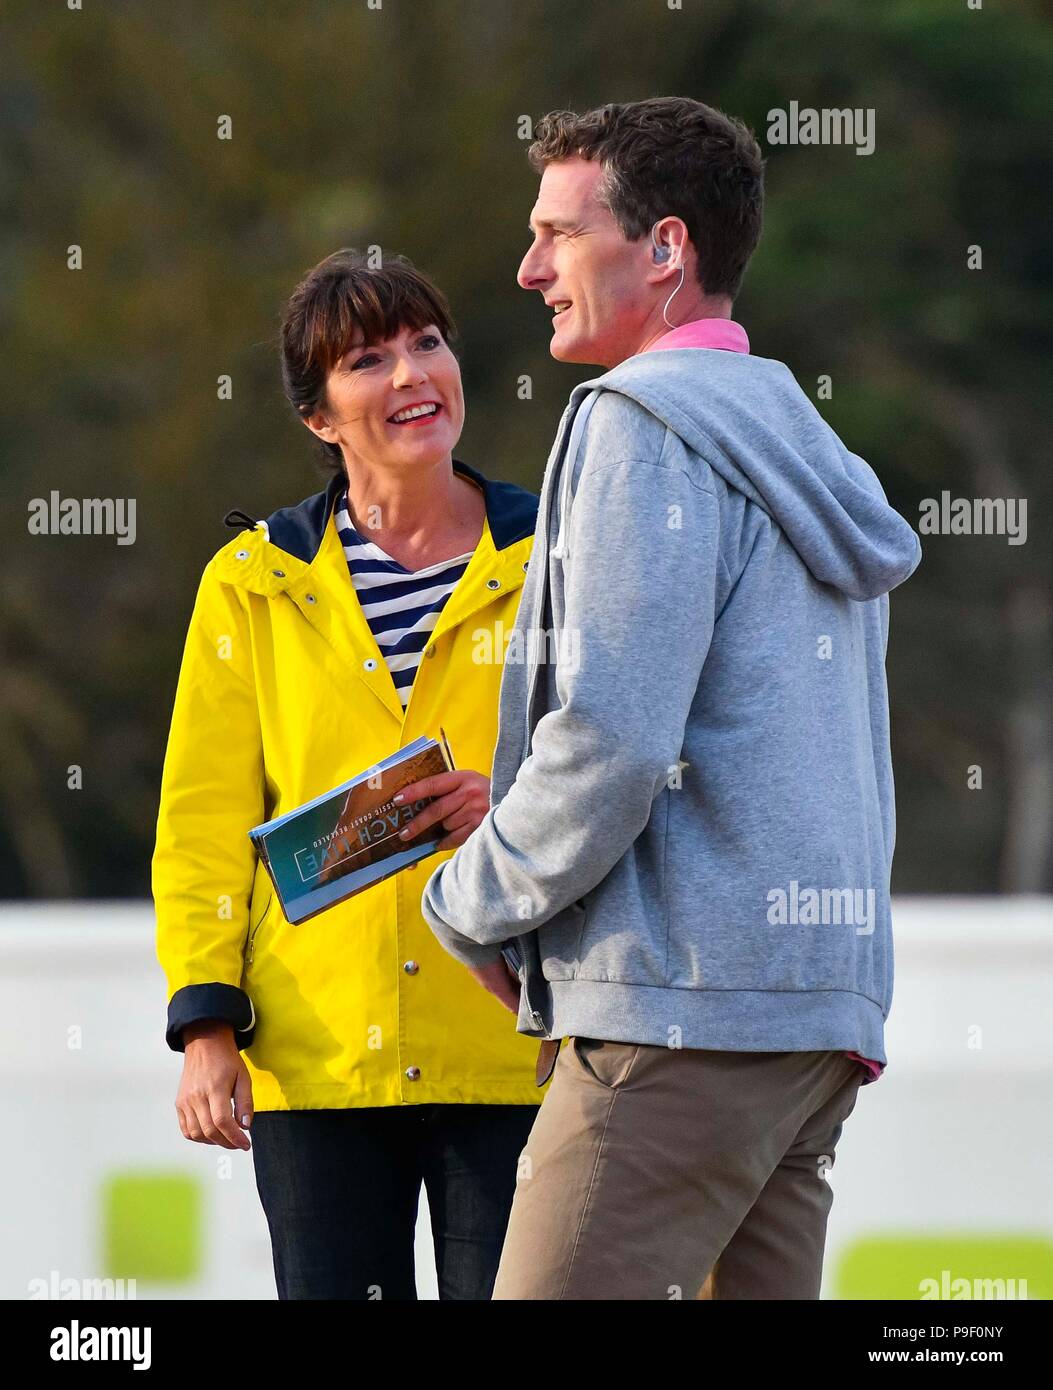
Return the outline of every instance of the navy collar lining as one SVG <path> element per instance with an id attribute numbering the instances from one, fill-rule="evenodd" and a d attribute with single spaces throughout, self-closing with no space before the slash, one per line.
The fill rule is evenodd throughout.
<path id="1" fill-rule="evenodd" d="M 316 555 L 330 517 L 347 484 L 344 473 L 333 474 L 325 489 L 296 505 L 277 510 L 267 520 L 270 541 L 281 549 L 306 563 L 310 563 Z M 453 459 L 454 469 L 479 485 L 483 489 L 488 523 L 495 547 L 499 551 L 534 533 L 539 499 L 537 495 L 512 483 L 491 480 L 461 461 Z"/>

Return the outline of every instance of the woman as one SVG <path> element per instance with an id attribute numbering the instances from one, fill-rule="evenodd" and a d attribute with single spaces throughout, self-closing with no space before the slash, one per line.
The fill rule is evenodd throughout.
<path id="1" fill-rule="evenodd" d="M 246 832 L 361 772 L 419 736 L 445 730 L 459 770 L 438 778 L 440 798 L 416 817 L 412 829 L 442 818 L 441 854 L 449 855 L 485 817 L 497 720 L 501 660 L 478 660 L 486 641 L 497 652 L 514 619 L 534 529 L 538 498 L 518 487 L 491 481 L 452 457 L 465 415 L 450 312 L 440 291 L 401 257 L 373 270 L 359 254 L 344 249 L 309 272 L 287 304 L 280 334 L 285 395 L 323 447 L 333 473 L 324 491 L 270 517 L 243 530 L 206 566 L 190 623 L 165 761 L 153 872 L 160 958 L 169 986 L 167 1042 L 185 1057 L 176 1110 L 186 1139 L 253 1151 L 257 1186 L 270 1229 L 279 1298 L 414 1298 L 413 1240 L 420 1183 L 427 1187 L 442 1298 L 489 1299 L 522 1150 L 538 1106 L 532 1041 L 514 1031 L 519 985 L 502 960 L 472 976 L 440 948 L 418 909 L 422 887 L 437 858 L 429 858 L 295 927 L 287 922 Z"/>

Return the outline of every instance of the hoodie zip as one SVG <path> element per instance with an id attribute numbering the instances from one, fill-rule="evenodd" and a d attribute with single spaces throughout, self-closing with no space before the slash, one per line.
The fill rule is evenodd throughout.
<path id="1" fill-rule="evenodd" d="M 535 540 L 535 555 L 545 555 L 544 562 L 538 565 L 537 591 L 533 598 L 531 624 L 526 633 L 527 650 L 530 654 L 527 676 L 523 761 L 529 754 L 532 735 L 531 716 L 539 668 L 538 655 L 540 648 L 539 634 L 548 590 L 548 558 L 567 560 L 570 554 L 568 518 L 571 504 L 574 467 L 583 434 L 591 411 L 602 392 L 594 388 L 580 403 L 574 413 L 562 459 L 543 488 L 539 506 L 539 525 Z M 532 986 L 545 988 L 535 932 L 526 937 L 516 937 L 522 961 L 522 987 L 531 1022 L 540 1033 L 547 1036 L 548 1028 L 542 1013 L 534 1006 Z M 548 551 L 550 527 L 552 492 L 559 485 L 559 522 L 555 545 Z M 560 433 L 566 430 L 569 416 L 565 414 Z"/>

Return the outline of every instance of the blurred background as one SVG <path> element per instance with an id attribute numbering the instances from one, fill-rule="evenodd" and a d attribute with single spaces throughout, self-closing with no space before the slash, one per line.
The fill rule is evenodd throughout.
<path id="1" fill-rule="evenodd" d="M 905 1269 L 993 1268 L 1030 1276 L 1030 1297 L 1053 1295 L 1053 1206 L 1048 1192 L 1053 968 L 1053 549 L 1048 419 L 1053 31 L 1045 5 L 974 0 L 578 0 L 365 0 L 159 5 L 86 0 L 83 7 L 8 0 L 0 24 L 0 325 L 5 346 L 0 423 L 3 600 L 0 615 L 0 968 L 5 1106 L 21 1119 L 0 1160 L 0 1182 L 21 1195 L 0 1253 L 0 1296 L 26 1298 L 36 1277 L 138 1277 L 138 1296 L 274 1297 L 266 1235 L 247 1160 L 223 1177 L 215 1154 L 181 1140 L 172 1108 L 180 1061 L 163 1047 L 164 981 L 152 957 L 149 874 L 160 770 L 183 638 L 201 568 L 230 535 L 221 518 L 233 506 L 261 517 L 322 487 L 311 440 L 281 396 L 275 336 L 282 303 L 304 271 L 340 245 L 405 252 L 446 290 L 458 321 L 468 418 L 458 458 L 537 490 L 555 424 L 573 384 L 596 373 L 551 360 L 547 310 L 514 282 L 537 182 L 525 159 L 530 123 L 548 110 L 665 94 L 692 95 L 740 117 L 756 132 L 768 161 L 766 229 L 735 310 L 757 354 L 785 361 L 839 435 L 875 468 L 892 502 L 916 527 L 925 498 L 1027 498 L 1028 537 L 923 535 L 923 566 L 892 598 L 888 665 L 899 820 L 894 875 L 900 949 L 885 1079 L 863 1093 L 838 1155 L 828 1295 L 884 1298 Z M 136 539 L 30 534 L 29 503 L 55 489 L 64 497 L 136 498 Z M 768 112 L 799 107 L 874 109 L 875 149 L 768 143 Z M 220 1234 L 231 1223 L 247 1235 L 233 1262 Z"/>

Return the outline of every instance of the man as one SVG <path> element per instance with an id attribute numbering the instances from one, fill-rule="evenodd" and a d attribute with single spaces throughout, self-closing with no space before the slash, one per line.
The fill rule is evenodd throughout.
<path id="1" fill-rule="evenodd" d="M 504 669 L 489 815 L 427 884 L 422 911 L 444 946 L 507 999 L 500 958 L 512 937 L 523 960 L 518 1030 L 543 1038 L 542 1057 L 563 1048 L 524 1153 L 494 1298 L 694 1299 L 709 1275 L 715 1298 L 818 1298 L 830 1193 L 825 1176 L 861 1081 L 880 1074 L 892 980 L 889 878 L 895 825 L 884 664 L 889 592 L 915 569 L 921 550 L 913 530 L 888 506 L 874 472 L 829 429 L 782 363 L 754 356 L 730 309 L 761 231 L 764 161 L 743 125 L 692 99 L 657 99 L 543 118 L 530 155 L 542 179 L 518 283 L 541 294 L 554 313 L 551 352 L 560 361 L 601 364 L 607 373 L 574 389 L 545 472 L 533 555 Z"/>

